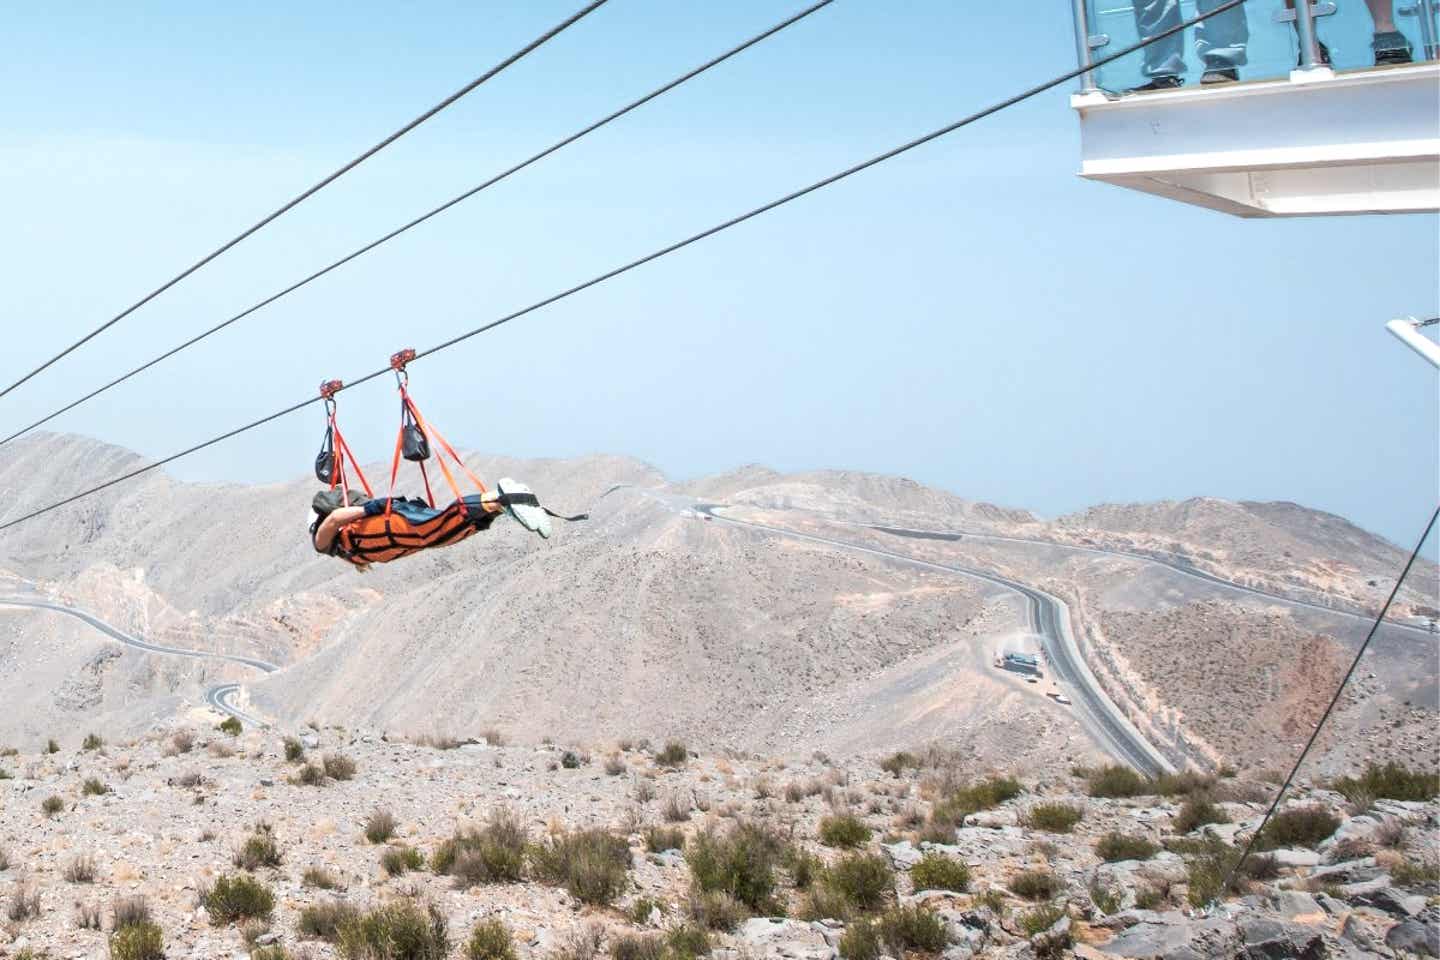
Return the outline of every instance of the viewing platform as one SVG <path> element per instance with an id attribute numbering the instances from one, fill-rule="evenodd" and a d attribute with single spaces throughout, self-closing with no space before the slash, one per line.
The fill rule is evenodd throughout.
<path id="1" fill-rule="evenodd" d="M 1184 32 L 1089 72 L 1071 101 L 1082 122 L 1082 176 L 1245 217 L 1440 211 L 1440 53 L 1436 39 L 1436 0 L 1334 0 L 1291 11 L 1282 0 L 1252 0 Z M 1157 32 L 1215 7 L 1219 1 L 1140 0 L 1133 5 L 1075 0 L 1077 44 L 1084 65 Z"/>

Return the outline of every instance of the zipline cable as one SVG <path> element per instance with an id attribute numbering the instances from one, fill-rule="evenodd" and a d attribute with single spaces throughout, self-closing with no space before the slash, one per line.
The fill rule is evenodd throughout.
<path id="1" fill-rule="evenodd" d="M 593 0 L 589 4 L 573 14 L 368 149 L 173 277 L 0 391 L 0 398 L 5 396 L 198 270 L 421 125 L 601 6 L 609 0 Z"/>
<path id="2" fill-rule="evenodd" d="M 1328 705 L 1316 723 L 1311 735 L 1260 823 L 1250 837 L 1239 858 L 1229 870 L 1216 896 L 1229 889 L 1276 811 L 1340 698 L 1387 613 L 1440 517 L 1440 506 L 1437 506 L 1399 575 L 1391 591 Z"/>
<path id="3" fill-rule="evenodd" d="M 835 0 L 821 0 L 700 65 L 500 173 L 449 200 L 240 312 L 0 440 L 2 446 L 70 411 L 129 379 L 371 251 L 406 232 L 644 105 L 831 4 Z"/>
<path id="4" fill-rule="evenodd" d="M 1248 0 L 1228 0 L 1217 7 L 1084 66 L 1068 71 L 970 115 L 722 223 L 495 320 L 417 353 L 416 360 L 426 357 L 620 275 L 830 185 L 1051 89 L 1224 12 L 1242 5 Z M 159 468 L 177 460 L 314 404 L 322 398 L 315 395 L 264 417 L 76 494 L 1 524 L 0 531 L 4 530 Z M 361 377 L 345 381 L 342 390 L 347 390 L 392 372 L 388 365 Z"/>

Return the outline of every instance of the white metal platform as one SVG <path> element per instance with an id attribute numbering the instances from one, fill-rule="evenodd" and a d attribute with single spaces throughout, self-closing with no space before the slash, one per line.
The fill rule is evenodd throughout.
<path id="1" fill-rule="evenodd" d="M 1427 63 L 1333 74 L 1328 70 L 1298 71 L 1285 79 L 1146 93 L 1116 98 L 1103 92 L 1079 93 L 1071 98 L 1081 120 L 1082 176 L 1245 217 L 1264 217 L 1440 211 L 1440 63 Z"/>

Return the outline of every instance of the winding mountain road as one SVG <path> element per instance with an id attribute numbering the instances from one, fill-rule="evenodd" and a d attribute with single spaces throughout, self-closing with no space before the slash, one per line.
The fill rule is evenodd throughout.
<path id="1" fill-rule="evenodd" d="M 83 610 L 51 601 L 24 597 L 0 596 L 0 607 L 19 607 L 59 613 L 80 620 L 115 641 L 149 653 L 195 659 L 210 659 L 240 664 L 268 674 L 280 669 L 277 665 L 255 658 L 237 655 L 194 650 L 153 644 L 125 632 Z M 240 684 L 228 683 L 213 686 L 205 691 L 205 702 L 220 712 L 256 726 L 269 727 L 267 723 L 235 707 L 229 700 L 240 691 Z"/>

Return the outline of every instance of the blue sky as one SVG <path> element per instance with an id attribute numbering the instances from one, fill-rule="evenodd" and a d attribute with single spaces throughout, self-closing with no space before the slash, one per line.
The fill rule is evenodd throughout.
<path id="1" fill-rule="evenodd" d="M 683 478 L 759 461 L 785 471 L 831 466 L 905 475 L 961 494 L 1054 515 L 1098 503 L 1198 496 L 1291 500 L 1339 513 L 1405 544 L 1424 522 L 1438 490 L 1436 375 L 1381 331 L 1389 317 L 1436 312 L 1440 247 L 1435 216 L 1249 222 L 1077 179 L 1077 123 L 1060 90 L 416 366 L 412 384 L 422 408 L 464 446 L 521 456 L 630 453 Z M 1072 65 L 1073 42 L 1062 4 L 1042 18 L 1026 5 L 840 1 L 771 41 L 55 423 L 157 457 L 309 395 L 320 380 L 372 371 L 397 347 L 431 345 L 955 118 Z M 578 7 L 578 0 L 523 4 L 138 5 L 125 11 L 97 3 L 13 10 L 0 44 L 0 200 L 6 383 Z M 799 8 L 802 3 L 617 0 L 0 404 L 0 425 L 12 429 L 286 284 Z M 269 481 L 306 473 L 323 424 L 317 408 L 176 465 L 183 479 Z M 352 443 L 377 460 L 393 442 L 394 393 L 379 381 L 342 398 Z M 92 478 L 50 477 L 59 495 Z"/>

